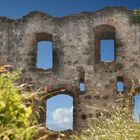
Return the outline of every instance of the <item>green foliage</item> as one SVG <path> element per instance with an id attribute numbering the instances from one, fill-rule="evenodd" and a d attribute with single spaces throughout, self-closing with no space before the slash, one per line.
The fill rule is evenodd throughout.
<path id="1" fill-rule="evenodd" d="M 33 136 L 34 128 L 32 127 L 30 127 L 29 117 L 30 117 L 32 112 L 31 107 L 25 107 L 24 103 L 23 105 L 23 100 L 19 90 L 14 86 L 14 82 L 17 78 L 18 74 L 17 72 L 12 72 L 14 73 L 9 73 L 0 75 L 0 139 L 11 140 L 31 140 L 32 134 Z"/>
<path id="2" fill-rule="evenodd" d="M 136 140 L 140 139 L 140 124 L 134 123 L 130 115 L 130 112 L 126 109 L 115 108 L 114 111 L 116 113 L 112 113 L 110 118 L 105 118 L 107 117 L 101 116 L 101 117 L 97 119 L 98 118 L 93 119 L 90 124 L 90 128 L 82 133 L 80 136 L 73 136 L 72 140 Z"/>
<path id="3" fill-rule="evenodd" d="M 136 10 L 135 11 L 134 9 L 133 14 L 131 18 L 133 23 L 134 21 L 136 23 L 140 22 L 140 9 Z"/>

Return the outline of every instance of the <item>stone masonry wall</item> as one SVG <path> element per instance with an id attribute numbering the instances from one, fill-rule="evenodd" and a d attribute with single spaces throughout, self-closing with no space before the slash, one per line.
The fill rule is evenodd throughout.
<path id="1" fill-rule="evenodd" d="M 77 15 L 72 15 L 59 18 L 50 16 L 45 13 L 37 12 L 32 12 L 18 20 L 13 20 L 2 17 L 0 19 L 0 65 L 9 64 L 22 69 L 23 75 L 22 82 L 32 84 L 35 90 L 42 87 L 43 91 L 46 96 L 45 100 L 60 93 L 63 90 L 67 91 L 67 94 L 73 97 L 74 101 L 74 130 L 80 130 L 87 126 L 87 120 L 91 117 L 98 117 L 101 111 L 107 113 L 113 105 L 117 104 L 116 100 L 122 97 L 117 93 L 116 88 L 117 77 L 120 76 L 124 77 L 125 89 L 124 96 L 130 88 L 130 83 L 131 79 L 140 79 L 140 75 L 139 71 L 140 63 L 139 59 L 140 57 L 140 24 L 133 24 L 131 21 L 132 11 L 125 8 L 113 8 L 106 8 L 93 13 L 89 13 L 85 12 Z M 36 68 L 37 54 L 37 43 L 43 40 L 51 40 L 53 43 L 53 62 L 54 64 L 52 69 L 44 70 Z M 116 47 L 116 57 L 114 62 L 101 63 L 98 59 L 100 54 L 99 51 L 98 37 L 102 36 L 103 33 L 104 38 L 110 38 L 110 34 L 115 37 Z M 81 93 L 79 89 L 79 82 L 80 78 L 84 78 L 86 89 L 85 93 Z M 46 114 L 42 112 L 42 120 L 39 122 L 45 122 Z M 124 101 L 120 102 L 125 105 Z"/>

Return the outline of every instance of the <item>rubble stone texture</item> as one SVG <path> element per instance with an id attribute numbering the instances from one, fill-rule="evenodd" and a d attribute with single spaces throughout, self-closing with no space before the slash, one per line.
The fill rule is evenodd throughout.
<path id="1" fill-rule="evenodd" d="M 125 85 L 125 89 L 124 96 L 130 88 L 130 83 L 131 79 L 140 79 L 140 75 L 139 71 L 140 67 L 140 24 L 131 22 L 132 11 L 125 8 L 112 7 L 114 8 L 106 8 L 93 13 L 84 12 L 80 14 L 67 16 L 58 18 L 59 17 L 53 17 L 41 12 L 32 12 L 18 20 L 14 20 L 4 17 L 0 17 L 0 65 L 8 64 L 22 69 L 23 75 L 22 82 L 32 84 L 34 89 L 42 88 L 45 96 L 44 101 L 56 95 L 64 93 L 72 96 L 74 101 L 73 104 L 74 108 L 73 119 L 73 124 L 74 130 L 80 130 L 87 127 L 88 118 L 99 117 L 102 111 L 107 115 L 108 110 L 110 110 L 111 106 L 116 105 L 118 102 L 125 105 L 124 100 L 118 100 L 123 97 L 117 93 L 116 88 L 117 77 L 123 77 Z M 36 68 L 37 58 L 37 42 L 46 40 L 47 41 L 52 41 L 53 45 L 53 68 L 46 70 Z M 100 62 L 100 39 L 115 39 L 115 61 L 111 62 Z M 80 92 L 79 85 L 80 80 L 85 83 L 85 92 Z M 46 119 L 45 111 L 41 113 L 41 118 L 40 122 L 44 123 Z M 45 103 L 43 108 L 46 108 Z"/>

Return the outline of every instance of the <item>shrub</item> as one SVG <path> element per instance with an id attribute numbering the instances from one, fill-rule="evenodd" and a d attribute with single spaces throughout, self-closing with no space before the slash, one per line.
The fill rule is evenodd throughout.
<path id="1" fill-rule="evenodd" d="M 30 117 L 32 112 L 31 107 L 26 108 L 24 104 L 23 105 L 23 100 L 19 90 L 14 86 L 14 82 L 16 79 L 18 75 L 17 71 L 12 73 L 9 73 L 0 75 L 0 140 L 31 140 L 33 134 L 35 129 L 33 128 L 35 127 L 30 127 L 29 117 Z"/>

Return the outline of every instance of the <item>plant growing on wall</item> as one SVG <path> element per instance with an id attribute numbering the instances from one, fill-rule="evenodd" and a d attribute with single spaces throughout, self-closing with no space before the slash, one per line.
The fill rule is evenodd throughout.
<path id="1" fill-rule="evenodd" d="M 131 21 L 135 23 L 140 22 L 140 9 L 136 10 L 133 10 L 133 14 L 131 18 L 133 20 Z"/>

